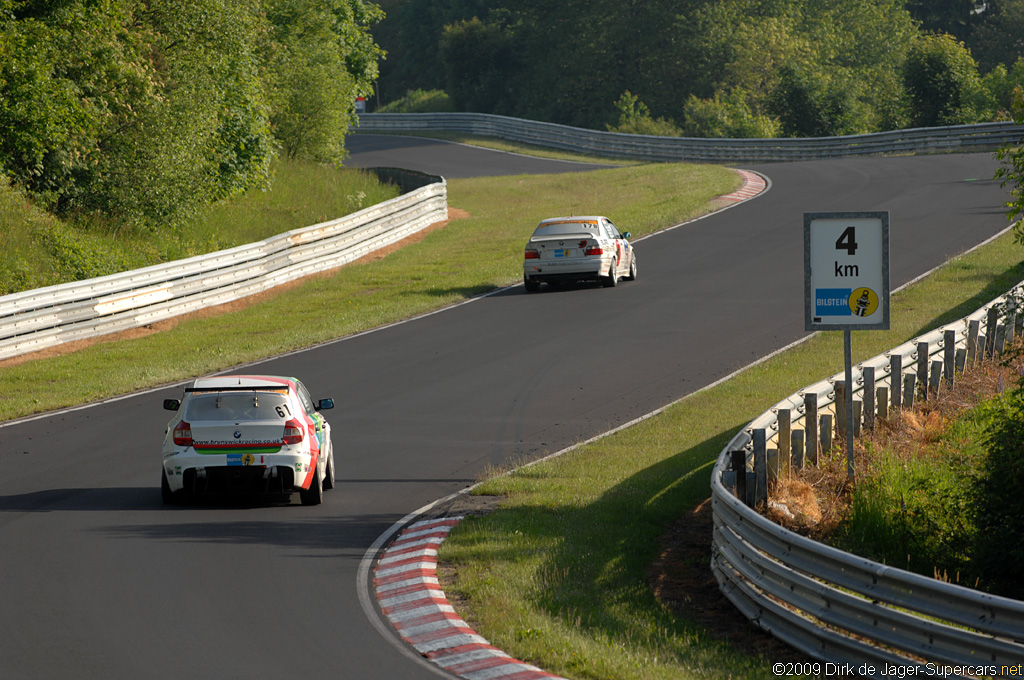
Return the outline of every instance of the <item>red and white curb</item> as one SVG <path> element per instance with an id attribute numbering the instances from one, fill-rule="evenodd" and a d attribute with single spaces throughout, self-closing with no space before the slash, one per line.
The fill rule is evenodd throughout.
<path id="1" fill-rule="evenodd" d="M 504 680 L 563 679 L 516 659 L 491 645 L 459 617 L 440 588 L 436 572 L 438 547 L 463 517 L 457 516 L 416 522 L 405 529 L 385 551 L 377 565 L 374 574 L 375 593 L 382 612 L 402 638 L 422 655 L 452 673 L 468 680 Z"/>
<path id="2" fill-rule="evenodd" d="M 734 202 L 740 202 L 754 197 L 764 191 L 767 185 L 765 179 L 761 176 L 755 173 L 744 170 L 736 170 L 744 182 L 738 190 L 730 194 L 719 197 L 719 200 Z"/>

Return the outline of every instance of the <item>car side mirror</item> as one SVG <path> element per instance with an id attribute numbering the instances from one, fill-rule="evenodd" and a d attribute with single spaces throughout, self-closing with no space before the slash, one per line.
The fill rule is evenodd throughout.
<path id="1" fill-rule="evenodd" d="M 627 231 L 622 233 L 622 238 L 624 239 L 628 239 L 631 237 L 631 233 Z"/>
<path id="2" fill-rule="evenodd" d="M 331 397 L 326 399 L 321 399 L 317 407 L 317 411 L 324 410 L 334 409 L 334 401 Z"/>
<path id="3" fill-rule="evenodd" d="M 166 410 L 177 411 L 180 407 L 181 402 L 176 399 L 165 399 L 163 402 L 163 408 Z"/>

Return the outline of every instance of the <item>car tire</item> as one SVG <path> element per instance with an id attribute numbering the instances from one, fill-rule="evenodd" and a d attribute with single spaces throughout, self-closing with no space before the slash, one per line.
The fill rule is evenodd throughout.
<path id="1" fill-rule="evenodd" d="M 333 450 L 333 446 L 331 446 L 328 458 L 327 469 L 323 485 L 325 489 L 331 489 L 335 488 L 335 470 Z"/>
<path id="2" fill-rule="evenodd" d="M 527 293 L 531 293 L 538 292 L 540 288 L 540 283 L 529 278 L 524 278 L 524 286 Z"/>
<path id="3" fill-rule="evenodd" d="M 320 473 L 319 466 L 314 467 L 314 474 L 309 489 L 300 490 L 300 497 L 302 505 L 309 506 L 321 504 L 323 499 L 323 478 Z"/>
<path id="4" fill-rule="evenodd" d="M 635 254 L 631 260 L 630 270 L 626 280 L 635 281 L 637 277 L 637 266 Z"/>
<path id="5" fill-rule="evenodd" d="M 161 472 L 161 494 L 163 505 L 176 505 L 180 503 L 184 492 L 183 491 L 173 492 L 170 488 L 166 477 L 166 473 Z"/>
<path id="6" fill-rule="evenodd" d="M 613 259 L 609 269 L 609 274 L 603 281 L 605 287 L 614 287 L 617 285 L 619 277 L 617 270 L 617 260 Z"/>

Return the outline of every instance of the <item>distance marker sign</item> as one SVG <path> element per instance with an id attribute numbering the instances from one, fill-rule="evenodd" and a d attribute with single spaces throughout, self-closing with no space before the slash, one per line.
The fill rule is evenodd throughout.
<path id="1" fill-rule="evenodd" d="M 851 212 L 847 213 L 804 213 L 805 299 L 805 330 L 889 330 L 889 255 L 888 242 L 889 212 Z"/>

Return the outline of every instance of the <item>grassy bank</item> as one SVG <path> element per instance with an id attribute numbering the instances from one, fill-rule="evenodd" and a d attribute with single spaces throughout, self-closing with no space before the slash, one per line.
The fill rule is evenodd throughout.
<path id="1" fill-rule="evenodd" d="M 810 383 L 839 371 L 843 362 L 842 333 L 823 333 L 709 390 L 691 396 L 639 424 L 544 463 L 484 482 L 475 493 L 506 496 L 498 511 L 462 522 L 442 546 L 439 559 L 455 564 L 455 580 L 446 589 L 465 600 L 465 615 L 483 636 L 512 655 L 571 678 L 658 680 L 703 677 L 773 677 L 770 660 L 727 649 L 697 622 L 676 619 L 652 596 L 645 573 L 659 553 L 659 540 L 667 527 L 709 495 L 710 470 L 716 457 L 737 430 L 774 403 Z M 931 276 L 892 297 L 892 331 L 853 333 L 854 360 L 868 359 L 930 328 L 965 316 L 1024 278 L 1020 247 L 1008 234 L 977 251 L 952 261 Z"/>
<path id="2" fill-rule="evenodd" d="M 652 165 L 549 176 L 531 176 L 454 180 L 449 183 L 449 204 L 470 214 L 379 261 L 355 263 L 326 276 L 314 278 L 241 310 L 207 318 L 188 318 L 173 328 L 139 338 L 106 342 L 67 354 L 0 368 L 0 418 L 7 419 L 122 394 L 150 386 L 178 381 L 340 337 L 449 305 L 521 279 L 522 247 L 538 220 L 558 214 L 592 212 L 607 214 L 638 237 L 707 212 L 710 199 L 738 188 L 739 177 L 727 169 L 710 166 Z"/>
<path id="3" fill-rule="evenodd" d="M 339 170 L 294 160 L 280 159 L 275 164 L 275 181 L 268 191 L 253 191 L 238 199 L 207 206 L 169 226 L 159 229 L 127 230 L 101 219 L 61 220 L 33 206 L 21 193 L 4 183 L 0 185 L 0 295 L 120 272 L 258 241 L 289 230 L 340 217 L 399 195 L 395 187 L 380 184 L 374 175 L 358 170 Z"/>

